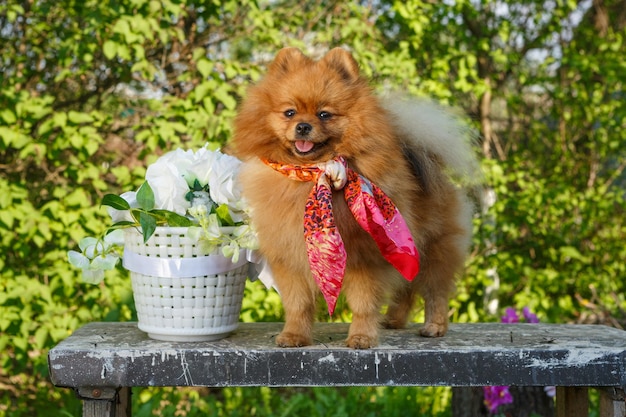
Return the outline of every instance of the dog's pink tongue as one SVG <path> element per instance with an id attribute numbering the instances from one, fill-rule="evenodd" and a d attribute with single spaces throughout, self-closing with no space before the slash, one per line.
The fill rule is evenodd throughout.
<path id="1" fill-rule="evenodd" d="M 295 142 L 296 149 L 300 152 L 304 152 L 302 153 L 309 152 L 314 147 L 314 143 L 307 141 L 300 140 Z"/>

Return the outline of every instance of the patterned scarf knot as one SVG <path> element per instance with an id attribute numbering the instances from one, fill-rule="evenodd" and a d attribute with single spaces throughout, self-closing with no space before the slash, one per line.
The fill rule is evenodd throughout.
<path id="1" fill-rule="evenodd" d="M 413 280 L 419 270 L 419 254 L 404 219 L 390 198 L 377 186 L 350 168 L 342 156 L 324 163 L 307 165 L 292 165 L 263 160 L 263 162 L 278 172 L 293 180 L 314 182 L 315 184 L 307 199 L 304 218 L 304 234 L 309 262 L 312 274 L 326 301 L 330 316 L 334 312 L 345 272 L 347 256 L 343 242 L 335 223 L 332 206 L 332 191 L 343 189 L 347 205 L 360 226 L 372 236 L 384 258 L 390 263 L 408 280 Z"/>

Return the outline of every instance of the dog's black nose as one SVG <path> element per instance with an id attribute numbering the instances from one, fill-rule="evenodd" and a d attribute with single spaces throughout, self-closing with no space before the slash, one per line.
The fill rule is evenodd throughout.
<path id="1" fill-rule="evenodd" d="M 297 135 L 301 136 L 305 136 L 309 134 L 312 131 L 313 127 L 308 123 L 303 123 L 305 122 L 301 123 L 298 123 L 295 128 Z"/>

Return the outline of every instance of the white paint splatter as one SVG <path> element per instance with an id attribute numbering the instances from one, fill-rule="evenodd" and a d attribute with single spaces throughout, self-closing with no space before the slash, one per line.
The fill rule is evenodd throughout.
<path id="1" fill-rule="evenodd" d="M 192 386 L 194 385 L 192 377 L 190 372 L 188 363 L 186 361 L 185 354 L 181 352 L 181 366 L 183 373 L 179 378 L 179 379 L 184 377 L 185 381 L 186 386 Z"/>
<path id="2" fill-rule="evenodd" d="M 376 378 L 378 381 L 379 377 L 379 365 L 381 361 L 380 360 L 378 356 L 378 352 L 376 352 L 375 355 L 375 360 L 374 360 L 376 372 Z"/>
<path id="3" fill-rule="evenodd" d="M 112 372 L 114 368 L 112 362 L 112 358 L 110 357 L 108 358 L 104 358 L 101 371 L 101 379 L 105 379 L 107 374 L 107 372 Z"/>
<path id="4" fill-rule="evenodd" d="M 336 362 L 336 360 L 332 352 L 326 356 L 323 357 L 318 360 L 319 363 L 331 363 L 335 364 Z"/>
<path id="5" fill-rule="evenodd" d="M 582 367 L 587 365 L 590 363 L 606 357 L 607 352 L 601 351 L 569 351 L 563 359 L 555 358 L 546 359 L 532 358 L 529 365 L 534 368 L 542 369 L 543 370 L 552 368 L 577 367 Z"/>

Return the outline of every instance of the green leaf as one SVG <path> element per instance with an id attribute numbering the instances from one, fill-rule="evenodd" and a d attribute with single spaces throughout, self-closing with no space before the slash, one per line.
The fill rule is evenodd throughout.
<path id="1" fill-rule="evenodd" d="M 117 222 L 112 225 L 107 229 L 105 234 L 109 235 L 108 234 L 116 230 L 130 227 L 135 226 L 136 226 L 136 222 L 126 221 L 119 221 L 121 222 Z"/>
<path id="2" fill-rule="evenodd" d="M 106 194 L 102 200 L 101 205 L 108 206 L 118 210 L 128 210 L 131 208 L 128 202 L 123 198 L 117 195 L 113 194 Z"/>
<path id="3" fill-rule="evenodd" d="M 233 109 L 236 107 L 237 103 L 233 96 L 230 94 L 229 90 L 224 84 L 217 89 L 213 93 L 214 97 L 215 97 L 228 109 Z"/>
<path id="4" fill-rule="evenodd" d="M 117 43 L 111 40 L 108 40 L 104 42 L 103 47 L 103 52 L 107 59 L 112 59 L 115 57 L 117 50 Z"/>
<path id="5" fill-rule="evenodd" d="M 5 121 L 7 125 L 11 125 L 17 121 L 17 119 L 14 113 L 9 109 L 3 109 L 0 113 L 0 118 L 4 120 Z"/>
<path id="6" fill-rule="evenodd" d="M 94 121 L 94 120 L 93 116 L 87 113 L 79 112 L 70 110 L 68 113 L 68 117 L 69 121 L 75 124 L 90 123 Z"/>
<path id="7" fill-rule="evenodd" d="M 49 334 L 48 329 L 48 328 L 42 326 L 35 331 L 34 339 L 35 343 L 35 346 L 41 349 L 44 347 Z"/>
<path id="8" fill-rule="evenodd" d="M 136 198 L 140 208 L 147 210 L 152 210 L 155 204 L 154 193 L 148 182 L 147 181 L 142 184 L 137 192 Z"/>
<path id="9" fill-rule="evenodd" d="M 143 211 L 144 210 L 134 208 L 136 209 L 131 209 L 130 211 L 132 218 L 136 221 L 134 222 L 139 223 L 140 219 L 140 215 Z"/>
<path id="10" fill-rule="evenodd" d="M 149 212 L 156 214 L 165 220 L 169 226 L 174 227 L 188 227 L 194 225 L 195 223 L 187 217 L 183 216 L 171 211 L 154 209 Z"/>
<path id="11" fill-rule="evenodd" d="M 206 78 L 210 75 L 213 70 L 213 64 L 207 59 L 202 59 L 197 62 L 197 68 L 201 75 L 205 78 Z"/>
<path id="12" fill-rule="evenodd" d="M 234 226 L 235 224 L 228 210 L 228 206 L 226 204 L 222 204 L 216 208 L 216 213 L 221 222 L 222 227 L 223 226 Z"/>
<path id="13" fill-rule="evenodd" d="M 157 222 L 155 218 L 148 213 L 144 212 L 141 212 L 139 218 L 140 216 L 139 222 L 143 232 L 144 244 L 148 241 L 153 234 L 157 226 Z"/>

